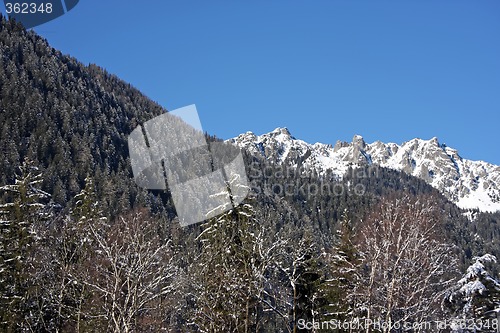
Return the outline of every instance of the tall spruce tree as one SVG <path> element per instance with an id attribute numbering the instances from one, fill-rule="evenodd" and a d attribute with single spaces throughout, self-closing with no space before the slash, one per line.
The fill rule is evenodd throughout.
<path id="1" fill-rule="evenodd" d="M 234 207 L 234 196 L 230 189 L 239 186 L 237 177 L 226 180 L 231 206 L 225 207 L 226 213 L 211 219 L 203 226 L 203 230 L 197 239 L 201 242 L 201 253 L 197 261 L 192 266 L 192 271 L 196 276 L 196 301 L 195 320 L 197 327 L 203 331 L 251 332 L 255 330 L 257 323 L 257 307 L 259 299 L 260 283 L 263 262 L 259 258 L 257 251 L 258 247 L 258 228 L 252 206 L 247 203 Z"/>
<path id="2" fill-rule="evenodd" d="M 54 322 L 56 332 L 69 329 L 75 332 L 93 329 L 85 319 L 86 315 L 84 307 L 86 302 L 91 296 L 91 292 L 84 282 L 88 279 L 88 268 L 85 264 L 89 259 L 96 246 L 90 227 L 98 228 L 104 224 L 106 219 L 101 212 L 95 191 L 94 183 L 92 178 L 88 177 L 85 180 L 85 187 L 74 198 L 69 214 L 58 220 L 55 227 L 51 228 L 51 235 L 50 240 L 52 259 L 54 265 L 51 284 L 54 291 L 53 301 L 56 307 Z"/>
<path id="3" fill-rule="evenodd" d="M 321 310 L 321 321 L 337 320 L 338 322 L 353 320 L 355 315 L 356 299 L 354 291 L 355 287 L 360 281 L 359 271 L 362 260 L 362 256 L 354 244 L 355 231 L 347 210 L 347 209 L 343 213 L 339 228 L 336 234 L 336 244 L 330 252 L 324 254 L 328 269 L 328 273 L 321 287 L 324 296 L 325 302 Z"/>
<path id="4" fill-rule="evenodd" d="M 5 203 L 0 204 L 1 227 L 0 240 L 0 326 L 4 332 L 13 332 L 28 324 L 34 312 L 30 307 L 34 305 L 30 293 L 33 286 L 34 268 L 33 262 L 37 239 L 37 223 L 49 218 L 50 214 L 47 204 L 50 195 L 40 189 L 42 181 L 42 174 L 32 161 L 25 159 L 24 163 L 19 167 L 14 184 L 1 186 L 0 189 L 4 194 Z"/>
<path id="5" fill-rule="evenodd" d="M 500 310 L 500 282 L 489 273 L 487 266 L 497 262 L 496 257 L 490 254 L 486 254 L 482 256 L 473 258 L 474 262 L 467 269 L 466 273 L 458 282 L 455 290 L 447 299 L 449 305 L 454 311 L 456 316 L 460 319 L 467 319 L 482 320 L 490 318 L 496 318 Z"/>

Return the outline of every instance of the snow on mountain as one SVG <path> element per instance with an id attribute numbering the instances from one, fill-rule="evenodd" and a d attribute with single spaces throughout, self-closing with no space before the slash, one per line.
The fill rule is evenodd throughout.
<path id="1" fill-rule="evenodd" d="M 476 208 L 482 211 L 495 211 L 500 210 L 500 166 L 493 165 L 482 161 L 473 161 L 462 158 L 456 150 L 439 143 L 437 138 L 426 140 L 416 138 L 401 144 L 377 142 L 367 144 L 361 136 L 355 135 L 351 143 L 339 141 L 334 146 L 320 143 L 310 144 L 298 139 L 294 138 L 286 128 L 278 128 L 271 132 L 258 136 L 251 132 L 247 132 L 227 141 L 247 150 L 251 153 L 262 156 L 275 163 L 292 165 L 316 170 L 320 175 L 329 170 L 340 179 L 350 167 L 374 164 L 404 172 L 420 178 L 439 190 L 452 201 L 463 209 Z"/>

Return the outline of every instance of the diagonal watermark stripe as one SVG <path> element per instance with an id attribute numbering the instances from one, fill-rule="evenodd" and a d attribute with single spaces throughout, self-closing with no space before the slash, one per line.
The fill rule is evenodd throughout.
<path id="1" fill-rule="evenodd" d="M 134 178 L 137 184 L 144 188 L 162 190 L 169 188 L 171 192 L 174 203 L 181 225 L 185 226 L 200 222 L 228 211 L 241 203 L 248 194 L 249 189 L 243 157 L 238 148 L 221 143 L 207 144 L 195 105 L 191 105 L 159 116 L 146 122 L 133 130 L 128 139 L 129 151 Z"/>

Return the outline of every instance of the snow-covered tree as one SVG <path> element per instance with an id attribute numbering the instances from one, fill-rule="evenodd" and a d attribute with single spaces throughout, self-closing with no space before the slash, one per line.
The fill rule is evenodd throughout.
<path id="1" fill-rule="evenodd" d="M 362 261 L 362 257 L 355 245 L 355 234 L 352 222 L 349 218 L 347 209 L 343 213 L 339 228 L 336 237 L 336 243 L 333 248 L 328 251 L 323 253 L 327 268 L 326 280 L 322 283 L 321 289 L 325 303 L 322 307 L 321 312 L 321 320 L 325 321 L 333 319 L 344 321 L 352 319 L 355 315 L 356 303 L 354 292 L 355 287 L 360 281 L 360 266 Z"/>
<path id="2" fill-rule="evenodd" d="M 396 323 L 419 323 L 440 319 L 442 314 L 440 304 L 448 287 L 451 283 L 456 263 L 451 246 L 443 242 L 443 231 L 441 227 L 439 211 L 434 207 L 431 200 L 405 195 L 401 197 L 383 199 L 378 208 L 373 211 L 363 223 L 359 247 L 364 256 L 363 280 L 357 285 L 356 296 L 360 302 L 360 316 L 383 323 L 383 332 L 389 332 Z"/>
<path id="3" fill-rule="evenodd" d="M 313 322 L 318 320 L 318 309 L 322 301 L 323 296 L 320 290 L 321 279 L 323 275 L 321 271 L 319 250 L 313 239 L 311 229 L 307 229 L 298 234 L 293 235 L 294 241 L 288 241 L 284 246 L 286 253 L 280 264 L 280 268 L 285 275 L 286 279 L 286 283 L 290 285 L 290 301 L 289 310 L 290 316 L 288 325 L 294 333 L 301 331 L 298 324 L 300 319 L 306 322 Z M 293 236 L 289 234 L 288 237 Z"/>
<path id="4" fill-rule="evenodd" d="M 85 182 L 85 187 L 76 195 L 69 215 L 62 216 L 54 223 L 48 236 L 48 243 L 51 248 L 49 261 L 53 264 L 51 272 L 52 281 L 46 281 L 52 291 L 49 299 L 54 305 L 55 311 L 54 320 L 54 331 L 59 332 L 63 327 L 70 328 L 77 333 L 81 331 L 82 321 L 85 316 L 83 307 L 85 302 L 90 298 L 91 294 L 88 287 L 84 282 L 89 280 L 88 271 L 85 266 L 95 249 L 95 242 L 90 228 L 99 228 L 105 225 L 106 219 L 100 210 L 92 178 L 86 177 Z"/>
<path id="5" fill-rule="evenodd" d="M 102 210 L 100 209 L 98 200 L 93 179 L 90 177 L 85 178 L 85 186 L 74 198 L 74 203 L 73 207 L 71 211 L 71 215 L 77 220 L 79 226 L 81 224 L 86 220 L 89 220 L 95 218 L 102 218 L 103 216 Z"/>
<path id="6" fill-rule="evenodd" d="M 281 314 L 285 323 L 287 316 L 280 311 L 280 307 L 275 300 L 270 280 L 271 272 L 277 259 L 280 241 L 272 239 L 269 230 L 265 230 L 258 222 L 252 205 L 248 203 L 243 203 L 235 207 L 234 188 L 238 193 L 242 185 L 238 183 L 238 177 L 233 177 L 227 181 L 231 206 L 215 208 L 226 212 L 207 221 L 202 227 L 202 231 L 196 239 L 200 242 L 201 252 L 195 262 L 190 265 L 189 271 L 193 283 L 195 308 L 193 316 L 193 323 L 200 331 L 215 332 L 251 332 L 258 331 L 269 317 L 265 313 Z"/>
<path id="7" fill-rule="evenodd" d="M 145 212 L 136 212 L 121 217 L 111 226 L 100 224 L 90 226 L 90 231 L 93 238 L 95 248 L 90 255 L 84 266 L 88 273 L 83 283 L 93 295 L 85 306 L 86 318 L 95 321 L 92 327 L 98 327 L 103 331 L 120 333 L 144 331 L 147 326 L 150 331 L 159 331 L 163 324 L 162 312 L 167 299 L 175 293 L 177 284 L 177 278 L 179 271 L 175 261 L 174 251 L 170 242 L 160 239 L 153 219 L 147 217 Z M 98 226 L 106 229 L 104 233 L 97 229 Z"/>
<path id="8" fill-rule="evenodd" d="M 455 310 L 455 313 L 459 319 L 479 319 L 496 318 L 500 310 L 500 282 L 491 275 L 487 269 L 487 265 L 493 263 L 497 263 L 497 258 L 489 253 L 485 255 L 473 258 L 473 263 L 468 267 L 464 276 L 459 280 L 455 289 L 450 295 L 447 300 L 449 305 Z"/>
<path id="9" fill-rule="evenodd" d="M 17 171 L 14 184 L 1 186 L 0 190 L 4 195 L 5 202 L 0 205 L 0 324 L 6 331 L 18 329 L 29 324 L 34 310 L 30 308 L 33 304 L 31 294 L 34 274 L 33 270 L 37 263 L 33 260 L 38 237 L 37 232 L 37 224 L 51 217 L 51 213 L 47 201 L 51 198 L 49 194 L 41 190 L 42 172 L 27 158 Z"/>
<path id="10" fill-rule="evenodd" d="M 202 251 L 195 268 L 197 279 L 196 285 L 198 289 L 196 299 L 197 306 L 196 323 L 202 330 L 212 331 L 216 330 L 250 332 L 250 326 L 254 324 L 254 310 L 256 302 L 257 287 L 254 283 L 256 265 L 260 264 L 255 256 L 256 226 L 251 205 L 244 204 L 218 217 L 212 219 L 204 225 L 204 229 L 198 238 L 202 245 Z"/>

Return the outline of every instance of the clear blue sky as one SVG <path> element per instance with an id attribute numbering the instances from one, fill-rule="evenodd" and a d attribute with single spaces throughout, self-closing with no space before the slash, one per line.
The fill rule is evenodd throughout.
<path id="1" fill-rule="evenodd" d="M 204 129 L 225 139 L 250 130 L 260 135 L 279 126 L 287 126 L 295 137 L 311 142 L 335 143 L 337 139 L 350 141 L 354 134 L 361 134 L 367 142 L 378 140 L 400 143 L 415 137 L 426 139 L 436 136 L 444 143 L 459 150 L 463 157 L 500 164 L 500 0 L 412 0 L 408 1 L 360 0 L 353 1 L 315 0 L 227 0 L 171 1 L 81 0 L 77 7 L 64 16 L 34 29 L 55 47 L 87 64 L 96 63 L 129 82 L 151 98 L 170 110 L 196 103 Z"/>

